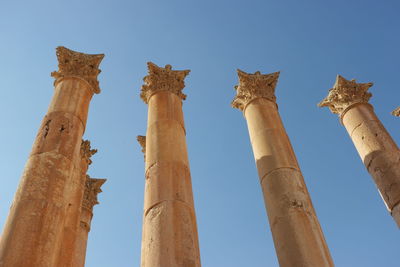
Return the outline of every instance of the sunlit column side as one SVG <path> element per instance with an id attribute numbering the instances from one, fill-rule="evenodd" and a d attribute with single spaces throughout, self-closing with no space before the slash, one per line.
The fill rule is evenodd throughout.
<path id="1" fill-rule="evenodd" d="M 93 216 L 93 209 L 94 205 L 99 204 L 97 197 L 98 193 L 102 192 L 101 187 L 106 181 L 106 179 L 100 179 L 90 178 L 89 175 L 86 175 L 85 188 L 84 196 L 81 209 L 80 220 L 75 241 L 74 253 L 73 262 L 71 266 L 76 267 L 84 267 L 85 265 L 86 252 L 87 248 L 88 235 L 91 228 L 91 223 Z"/>
<path id="2" fill-rule="evenodd" d="M 400 159 L 400 152 L 396 144 L 384 127 L 374 112 L 373 107 L 368 102 L 372 94 L 367 91 L 374 83 L 358 83 L 354 80 L 347 80 L 338 75 L 333 88 L 329 90 L 329 94 L 322 102 L 318 104 L 321 107 L 327 106 L 334 113 L 339 114 L 340 120 L 345 127 L 353 142 L 365 166 L 375 182 L 380 194 L 393 218 L 400 228 L 400 167 L 399 163 Z"/>
<path id="3" fill-rule="evenodd" d="M 148 74 L 144 79 L 144 84 L 141 90 L 141 97 L 148 106 L 148 120 L 146 137 L 145 160 L 145 192 L 141 263 L 141 267 L 175 267 L 200 266 L 199 245 L 189 165 L 187 151 L 184 122 L 182 108 L 182 100 L 186 97 L 182 92 L 184 85 L 184 79 L 190 70 L 179 71 L 173 70 L 169 64 L 162 68 L 148 62 Z"/>
<path id="4" fill-rule="evenodd" d="M 77 194 L 75 195 L 70 195 L 70 202 L 67 208 L 67 212 L 63 230 L 62 242 L 57 261 L 57 266 L 72 267 L 76 266 L 73 262 L 75 258 L 75 248 L 76 240 L 78 237 L 78 232 L 81 214 L 82 211 L 76 212 L 77 208 L 81 209 L 85 187 L 87 172 L 89 166 L 92 162 L 91 157 L 98 151 L 95 149 L 91 149 L 90 140 L 81 140 L 80 157 L 80 168 L 75 170 L 72 177 L 73 183 L 71 183 L 69 192 Z"/>
<path id="5" fill-rule="evenodd" d="M 89 104 L 93 94 L 100 92 L 97 77 L 100 72 L 98 67 L 104 55 L 91 55 L 75 52 L 64 47 L 57 47 L 57 54 L 59 65 L 59 70 L 51 74 L 55 79 L 55 89 L 53 97 L 39 130 L 30 155 L 25 167 L 20 184 L 16 193 L 4 228 L 0 245 L 0 266 L 24 267 L 29 266 L 52 267 L 57 265 L 57 258 L 62 243 L 64 225 L 67 215 L 79 218 L 80 206 L 76 204 L 82 200 L 84 183 L 77 174 L 80 167 L 80 154 L 81 141 L 87 119 Z"/>
<path id="6" fill-rule="evenodd" d="M 251 142 L 262 189 L 271 230 L 280 266 L 288 267 L 297 266 L 334 266 L 322 231 L 314 209 L 294 152 L 281 120 L 276 104 L 275 89 L 280 72 L 269 74 L 262 74 L 258 71 L 253 74 L 249 74 L 238 70 L 239 84 L 235 87 L 237 94 L 231 105 L 242 111 L 247 122 Z"/>

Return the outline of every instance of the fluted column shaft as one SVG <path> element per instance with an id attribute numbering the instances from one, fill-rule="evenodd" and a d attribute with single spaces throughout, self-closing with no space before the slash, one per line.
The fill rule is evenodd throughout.
<path id="1" fill-rule="evenodd" d="M 189 165 L 186 145 L 181 96 L 169 90 L 155 90 L 153 85 L 149 88 L 145 88 L 146 95 L 144 99 L 148 104 L 148 119 L 146 141 L 145 174 L 146 178 L 145 185 L 145 192 L 141 267 L 175 267 L 200 266 L 199 246 Z M 160 77 L 154 77 L 158 71 L 170 76 L 176 74 L 169 68 L 163 69 L 149 63 L 150 78 L 159 81 Z"/>
<path id="2" fill-rule="evenodd" d="M 335 85 L 330 91 L 328 96 L 318 106 L 328 106 L 332 112 L 338 114 L 342 123 L 346 129 L 356 148 L 367 170 L 372 177 L 388 210 L 399 227 L 400 227 L 400 154 L 398 147 L 376 115 L 372 106 L 368 102 L 372 94 L 367 91 L 373 84 L 371 83 L 358 83 L 354 80 L 349 81 L 338 75 Z"/>
<path id="3" fill-rule="evenodd" d="M 239 70 L 239 86 L 236 87 L 238 94 L 232 105 L 242 110 L 245 116 L 262 189 L 270 226 L 280 266 L 284 267 L 301 266 L 333 266 L 333 262 L 313 206 L 295 155 L 281 120 L 275 101 L 274 89 L 278 78 L 279 73 L 263 75 L 258 72 L 254 74 L 248 74 Z"/>
<path id="4" fill-rule="evenodd" d="M 7 220 L 4 228 L 0 246 L 0 266 L 15 267 L 37 266 L 39 267 L 56 266 L 58 253 L 62 243 L 63 229 L 68 208 L 72 202 L 71 197 L 77 193 L 70 189 L 79 181 L 74 180 L 75 174 L 79 169 L 79 154 L 82 136 L 84 132 L 88 111 L 89 104 L 93 94 L 93 86 L 86 80 L 74 75 L 69 75 L 65 72 L 59 71 L 53 75 L 56 79 L 54 95 L 38 133 L 31 153 L 27 162 Z M 77 53 L 61 47 L 57 51 L 58 59 L 69 59 L 64 54 Z M 60 62 L 60 69 L 64 62 Z"/>

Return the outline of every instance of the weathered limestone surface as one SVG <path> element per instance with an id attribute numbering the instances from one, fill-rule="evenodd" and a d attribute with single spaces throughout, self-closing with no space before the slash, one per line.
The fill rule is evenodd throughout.
<path id="1" fill-rule="evenodd" d="M 334 266 L 306 186 L 295 155 L 278 112 L 277 106 L 275 102 L 275 87 L 279 76 L 279 72 L 264 75 L 259 72 L 251 74 L 238 70 L 239 85 L 235 87 L 237 95 L 232 103 L 233 107 L 242 110 L 246 119 L 254 155 L 263 192 L 267 212 L 279 263 L 281 267 L 304 266 Z"/>
<path id="2" fill-rule="evenodd" d="M 99 204 L 97 197 L 98 193 L 102 192 L 101 187 L 106 181 L 106 179 L 99 179 L 91 178 L 86 174 L 84 197 L 82 202 L 80 218 L 79 222 L 79 226 L 77 230 L 75 242 L 74 247 L 74 252 L 72 264 L 71 266 L 76 267 L 85 267 L 86 248 L 87 249 L 88 234 L 90 230 L 91 226 L 91 222 L 93 217 L 93 209 L 94 205 Z"/>
<path id="3" fill-rule="evenodd" d="M 76 190 L 80 188 L 77 174 L 80 170 L 80 154 L 81 141 L 87 119 L 89 104 L 93 94 L 99 92 L 97 77 L 100 71 L 98 67 L 104 55 L 88 55 L 72 51 L 62 47 L 57 47 L 57 54 L 59 65 L 59 71 L 51 73 L 55 79 L 55 91 L 47 113 L 44 118 L 38 133 L 23 173 L 21 181 L 13 201 L 0 244 L 0 266 L 24 267 L 29 266 L 36 267 L 64 266 L 57 264 L 59 252 L 63 241 L 64 233 L 64 225 L 67 221 L 67 215 L 78 219 L 80 210 L 75 204 L 80 195 Z M 72 212 L 72 207 L 76 208 Z"/>
<path id="4" fill-rule="evenodd" d="M 76 254 L 81 252 L 75 250 L 76 239 L 78 238 L 78 227 L 82 213 L 81 209 L 82 201 L 84 201 L 84 196 L 87 172 L 89 165 L 92 163 L 91 156 L 98 152 L 96 149 L 91 149 L 90 141 L 86 140 L 82 140 L 80 150 L 79 165 L 81 169 L 77 169 L 71 177 L 70 183 L 68 183 L 70 187 L 68 191 L 70 202 L 67 208 L 67 213 L 64 225 L 63 232 L 62 242 L 57 261 L 57 266 L 64 266 L 73 267 L 77 266 L 73 262 Z"/>
<path id="5" fill-rule="evenodd" d="M 182 100 L 186 97 L 181 91 L 184 87 L 184 78 L 190 71 L 174 71 L 169 64 L 164 68 L 159 67 L 152 63 L 148 63 L 149 75 L 144 78 L 145 83 L 142 87 L 141 97 L 148 106 L 148 124 L 145 145 L 145 192 L 141 263 L 141 267 L 195 267 L 200 266 L 200 258 L 196 220 L 186 142 L 185 137 L 185 129 L 182 108 Z"/>
<path id="6" fill-rule="evenodd" d="M 370 83 L 358 83 L 354 80 L 349 81 L 338 75 L 334 87 L 330 90 L 328 96 L 318 105 L 321 107 L 325 106 L 329 107 L 332 112 L 338 114 L 342 123 L 345 127 L 353 142 L 366 168 L 373 178 L 382 197 L 389 211 L 400 228 L 400 152 L 396 144 L 377 117 L 368 101 L 372 94 L 366 91 L 374 84 Z"/>

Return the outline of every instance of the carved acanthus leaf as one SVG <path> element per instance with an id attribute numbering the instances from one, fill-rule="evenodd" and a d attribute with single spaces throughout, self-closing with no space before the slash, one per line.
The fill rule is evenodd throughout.
<path id="1" fill-rule="evenodd" d="M 392 110 L 392 115 L 399 117 L 400 117 L 400 107 L 396 108 L 393 112 Z"/>
<path id="2" fill-rule="evenodd" d="M 92 162 L 91 157 L 95 154 L 97 153 L 97 149 L 91 149 L 91 145 L 89 140 L 82 140 L 81 145 L 80 153 L 83 160 L 84 159 L 86 161 L 87 165 L 90 165 Z"/>
<path id="3" fill-rule="evenodd" d="M 101 62 L 104 57 L 104 54 L 86 54 L 74 51 L 61 46 L 56 48 L 56 52 L 58 60 L 58 64 L 59 70 L 51 73 L 51 76 L 55 78 L 57 83 L 60 78 L 69 77 L 78 77 L 88 82 L 92 87 L 93 92 L 97 94 L 100 93 L 99 83 L 97 77 L 100 72 L 99 66 Z"/>
<path id="4" fill-rule="evenodd" d="M 137 138 L 137 140 L 142 148 L 142 152 L 144 155 L 145 158 L 146 154 L 145 156 L 146 150 L 146 136 L 144 136 L 138 135 Z"/>
<path id="5" fill-rule="evenodd" d="M 177 95 L 184 100 L 186 99 L 186 95 L 181 92 L 185 86 L 184 79 L 189 74 L 190 70 L 172 70 L 172 65 L 166 65 L 165 68 L 159 67 L 155 64 L 151 62 L 148 62 L 148 75 L 143 78 L 144 84 L 141 88 L 141 92 L 140 96 L 145 103 L 148 103 L 150 96 L 159 91 L 168 91 Z"/>
<path id="6" fill-rule="evenodd" d="M 106 181 L 106 179 L 100 179 L 92 178 L 88 175 L 86 175 L 86 179 L 84 195 L 82 205 L 82 207 L 92 211 L 94 205 L 99 204 L 98 199 L 97 197 L 98 193 L 102 192 L 101 187 Z"/>
<path id="7" fill-rule="evenodd" d="M 374 83 L 357 83 L 355 79 L 347 80 L 338 74 L 334 87 L 330 89 L 327 97 L 318 104 L 319 108 L 320 107 L 328 106 L 332 113 L 340 114 L 346 109 L 350 106 L 357 103 L 368 103 L 368 102 L 372 95 L 368 90 Z"/>
<path id="8" fill-rule="evenodd" d="M 269 74 L 262 74 L 258 71 L 253 74 L 247 73 L 242 71 L 238 69 L 237 71 L 239 79 L 239 84 L 235 86 L 237 94 L 231 104 L 235 108 L 243 110 L 248 103 L 253 100 L 257 98 L 265 98 L 271 101 L 276 102 L 275 92 L 275 88 L 279 77 L 280 72 L 277 72 Z"/>

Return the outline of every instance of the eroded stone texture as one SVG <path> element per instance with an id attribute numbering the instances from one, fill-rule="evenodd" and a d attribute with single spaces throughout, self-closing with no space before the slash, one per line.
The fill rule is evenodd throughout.
<path id="1" fill-rule="evenodd" d="M 253 100 L 257 98 L 265 98 L 269 100 L 274 102 L 276 101 L 275 90 L 276 85 L 279 77 L 280 72 L 277 72 L 269 74 L 261 74 L 258 70 L 253 74 L 249 74 L 238 69 L 237 71 L 239 79 L 239 84 L 235 88 L 237 94 L 232 102 L 232 107 L 237 108 L 243 111 L 247 105 Z"/>
<path id="2" fill-rule="evenodd" d="M 80 191 L 84 189 L 79 181 L 80 161 L 80 155 L 81 139 L 84 132 L 90 101 L 94 92 L 98 92 L 97 74 L 101 71 L 97 68 L 103 55 L 88 55 L 72 51 L 60 46 L 57 50 L 59 62 L 59 70 L 51 75 L 56 78 L 54 95 L 36 137 L 32 151 L 26 165 L 5 225 L 0 244 L 0 266 L 27 267 L 25 266 L 39 267 L 65 266 L 58 264 L 58 258 L 65 234 L 64 227 L 71 218 L 79 219 L 80 207 L 72 203 L 79 202 Z"/>
<path id="3" fill-rule="evenodd" d="M 72 267 L 76 266 L 73 261 L 77 254 L 81 253 L 80 251 L 76 251 L 75 248 L 79 232 L 78 225 L 81 220 L 80 218 L 82 213 L 81 206 L 85 200 L 84 196 L 87 180 L 87 170 L 92 162 L 91 157 L 98 151 L 91 148 L 90 141 L 86 140 L 81 141 L 79 163 L 80 168 L 76 170 L 72 176 L 69 185 L 64 194 L 68 194 L 68 198 L 70 201 L 68 205 L 66 213 L 67 213 L 63 230 L 62 244 L 59 253 L 57 262 L 57 266 L 65 266 Z"/>
<path id="4" fill-rule="evenodd" d="M 85 263 L 86 251 L 87 247 L 88 235 L 91 227 L 91 223 L 93 216 L 93 209 L 94 205 L 99 204 L 97 196 L 101 191 L 102 193 L 101 187 L 106 181 L 106 179 L 102 179 L 90 178 L 89 175 L 86 175 L 84 195 L 81 208 L 80 220 L 75 241 L 75 246 L 73 258 L 73 264 L 70 266 L 77 267 L 84 267 Z"/>
<path id="5" fill-rule="evenodd" d="M 185 77 L 189 74 L 190 70 L 172 70 L 172 65 L 167 65 L 163 68 L 158 66 L 152 62 L 148 62 L 148 75 L 144 77 L 143 81 L 145 82 L 141 89 L 141 93 L 140 95 L 143 101 L 147 104 L 151 96 L 155 93 L 161 91 L 168 91 L 175 94 L 181 98 L 182 100 L 186 100 L 186 95 L 181 92 L 185 86 L 184 81 Z"/>
<path id="6" fill-rule="evenodd" d="M 335 113 L 339 114 L 341 121 L 345 127 L 353 142 L 365 166 L 375 182 L 382 198 L 397 224 L 400 228 L 400 168 L 400 152 L 396 144 L 384 127 L 374 112 L 372 106 L 367 102 L 371 95 L 366 91 L 373 83 L 362 84 L 358 84 L 354 81 L 346 81 L 343 77 L 337 76 L 344 81 L 341 86 L 341 90 L 337 92 L 336 99 L 340 99 L 340 105 L 346 107 L 337 111 L 330 109 Z M 363 101 L 360 101 L 360 95 L 353 93 L 356 88 L 362 88 L 357 91 L 363 91 L 365 96 Z M 332 99 L 331 105 L 336 106 L 338 101 Z M 335 90 L 337 82 L 331 90 Z"/>
<path id="7" fill-rule="evenodd" d="M 246 119 L 257 167 L 273 238 L 280 266 L 288 267 L 295 266 L 333 266 L 333 262 L 314 209 L 295 155 L 277 109 L 274 92 L 279 73 L 263 75 L 258 72 L 251 75 L 238 70 L 239 84 L 236 88 L 241 97 L 237 96 L 231 106 L 243 111 Z"/>
<path id="8" fill-rule="evenodd" d="M 77 52 L 71 50 L 64 47 L 57 47 L 56 53 L 57 55 L 59 66 L 58 64 L 59 70 L 51 73 L 51 76 L 55 78 L 55 85 L 62 79 L 68 77 L 76 77 L 84 80 L 90 84 L 93 92 L 97 94 L 100 93 L 99 83 L 97 79 L 98 74 L 102 71 L 98 68 L 104 56 L 104 54 L 91 55 Z"/>
<path id="9" fill-rule="evenodd" d="M 149 62 L 149 75 L 144 78 L 145 83 L 142 87 L 141 98 L 149 105 L 148 112 L 148 123 L 146 137 L 137 138 L 146 154 L 145 159 L 145 174 L 146 178 L 141 261 L 141 267 L 196 267 L 200 266 L 200 258 L 196 220 L 185 134 L 185 129 L 182 108 L 182 100 L 186 97 L 181 91 L 184 86 L 184 78 L 190 71 L 173 71 L 168 64 L 165 68 L 161 68 Z"/>
<path id="10" fill-rule="evenodd" d="M 336 81 L 333 87 L 329 91 L 328 96 L 317 105 L 320 107 L 328 106 L 332 113 L 340 114 L 352 105 L 360 103 L 367 103 L 372 95 L 368 90 L 374 83 L 357 83 L 355 79 L 347 80 L 341 76 L 337 75 Z"/>

